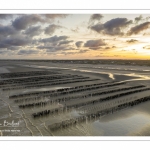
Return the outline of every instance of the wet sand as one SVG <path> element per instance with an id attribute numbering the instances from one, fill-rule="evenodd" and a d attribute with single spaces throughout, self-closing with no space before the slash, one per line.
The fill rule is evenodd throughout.
<path id="1" fill-rule="evenodd" d="M 52 71 L 60 74 L 65 76 L 69 74 L 72 75 L 79 75 L 83 77 L 87 77 L 94 81 L 88 81 L 84 82 L 79 80 L 81 82 L 64 83 L 57 83 L 57 85 L 51 85 L 47 86 L 41 85 L 41 87 L 37 87 L 37 82 L 35 82 L 35 87 L 27 88 L 14 89 L 3 91 L 3 85 L 0 89 L 0 96 L 1 94 L 0 103 L 0 130 L 3 130 L 0 135 L 7 136 L 136 136 L 149 136 L 150 122 L 149 116 L 150 114 L 149 110 L 150 102 L 145 102 L 133 107 L 124 109 L 116 112 L 112 114 L 105 115 L 101 117 L 97 118 L 91 120 L 89 119 L 83 122 L 77 123 L 76 125 L 54 131 L 49 128 L 50 126 L 63 121 L 70 119 L 75 118 L 86 115 L 87 109 L 90 114 L 95 112 L 117 106 L 124 103 L 128 101 L 129 102 L 146 96 L 150 96 L 149 91 L 145 91 L 116 98 L 109 100 L 105 102 L 100 102 L 96 104 L 88 104 L 84 106 L 79 106 L 76 108 L 71 108 L 71 110 L 67 110 L 64 112 L 61 111 L 62 108 L 84 103 L 91 102 L 96 99 L 104 98 L 110 96 L 123 93 L 123 92 L 134 91 L 135 89 L 131 90 L 131 89 L 124 91 L 118 91 L 107 94 L 99 95 L 82 98 L 86 95 L 96 92 L 109 91 L 107 90 L 127 88 L 142 85 L 146 86 L 143 88 L 149 88 L 150 82 L 149 67 L 144 67 L 140 68 L 131 66 L 107 65 L 98 65 L 80 64 L 76 65 L 72 64 L 50 63 L 42 62 L 18 62 L 20 63 L 14 61 L 10 62 L 4 61 L 0 67 L 0 73 L 7 73 L 35 71 Z M 73 93 L 66 93 L 62 95 L 58 95 L 62 92 L 54 92 L 58 94 L 53 96 L 41 94 L 37 96 L 32 96 L 32 100 L 24 100 L 17 103 L 14 101 L 17 99 L 10 99 L 9 96 L 21 94 L 24 94 L 45 91 L 49 91 L 77 87 L 80 86 L 84 86 L 81 91 L 75 93 L 75 89 L 69 90 Z M 100 84 L 113 81 L 118 83 L 127 82 L 124 84 L 114 86 L 94 88 L 89 90 L 85 90 L 87 85 L 97 86 L 92 84 Z M 35 118 L 31 114 L 36 113 L 46 110 L 52 110 L 58 108 L 60 112 Z M 8 132 L 8 127 L 3 125 L 5 120 L 12 123 L 12 120 L 19 121 L 19 127 L 10 127 L 11 130 L 15 130 L 15 132 Z M 19 108 L 19 105 L 26 105 L 34 103 L 46 102 L 50 102 L 46 105 L 39 105 L 32 107 L 23 108 Z M 4 80 L 9 80 L 12 78 L 0 78 L 0 82 Z M 62 100 L 58 103 L 58 99 L 62 99 L 65 98 L 69 98 L 66 101 Z M 40 81 L 41 82 L 45 83 L 45 80 L 49 83 L 52 83 L 46 79 Z M 7 86 L 8 87 L 13 87 L 13 83 Z M 32 83 L 30 82 L 24 84 L 30 85 Z M 31 78 L 31 76 L 26 77 L 21 78 Z M 67 76 L 65 81 L 69 81 Z M 93 79 L 99 79 L 95 81 Z M 109 83 L 110 86 L 113 83 Z"/>

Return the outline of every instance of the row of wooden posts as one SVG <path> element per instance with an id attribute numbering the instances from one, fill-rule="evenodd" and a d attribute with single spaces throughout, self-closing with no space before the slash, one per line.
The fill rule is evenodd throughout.
<path id="1" fill-rule="evenodd" d="M 3 91 L 10 90 L 12 90 L 24 88 L 28 88 L 40 86 L 46 86 L 50 85 L 61 84 L 66 83 L 67 80 L 67 82 L 72 81 L 73 83 L 73 81 L 77 82 L 75 81 L 81 80 L 81 81 L 85 79 L 89 79 L 89 77 L 75 77 L 71 78 L 64 79 L 54 80 L 49 80 L 51 81 L 48 80 L 43 82 L 39 81 L 41 82 L 27 83 L 23 85 L 18 85 L 10 87 L 4 88 L 3 87 Z"/>
<path id="2" fill-rule="evenodd" d="M 21 98 L 19 97 L 25 96 L 23 95 L 18 95 L 16 98 L 15 95 L 9 97 L 10 99 L 19 98 L 20 98 L 20 99 L 15 100 L 15 102 L 24 101 L 22 100 L 29 101 L 34 99 L 32 98 L 39 99 L 43 97 L 43 96 L 47 96 L 48 98 L 64 95 L 71 94 L 85 91 L 96 90 L 102 88 L 110 87 L 120 85 L 126 84 L 126 82 L 123 82 L 119 83 L 111 84 L 101 85 L 89 87 L 87 87 L 76 89 L 70 90 L 61 92 L 49 93 L 41 94 L 41 92 L 38 92 L 40 93 L 36 95 L 34 92 L 34 97 L 30 97 L 33 95 L 28 94 L 28 97 L 30 98 L 24 97 L 26 98 Z"/>
<path id="3" fill-rule="evenodd" d="M 14 98 L 23 97 L 32 96 L 36 96 L 40 94 L 40 95 L 45 94 L 56 93 L 63 92 L 67 92 L 79 89 L 83 89 L 89 87 L 93 87 L 101 85 L 109 84 L 113 83 L 117 83 L 117 80 L 116 82 L 114 81 L 112 82 L 99 83 L 93 84 L 89 84 L 78 86 L 66 88 L 63 88 L 54 90 L 42 91 L 36 92 L 32 92 L 24 94 L 20 94 L 14 95 L 9 96 L 9 98 Z M 122 82 L 124 84 L 127 82 Z"/>
<path id="4" fill-rule="evenodd" d="M 146 87 L 143 85 L 138 85 L 140 86 L 136 86 L 123 88 L 116 89 L 99 92 L 94 92 L 84 95 L 75 96 L 69 97 L 65 97 L 53 100 L 46 101 L 44 102 L 42 101 L 34 103 L 30 103 L 22 105 L 19 105 L 20 108 L 29 108 L 37 106 L 41 106 L 54 103 L 54 102 L 58 102 L 58 103 L 71 100 L 79 98 L 83 99 L 84 98 L 92 97 L 100 95 L 103 95 L 116 92 L 124 91 L 134 89 Z"/>
<path id="5" fill-rule="evenodd" d="M 61 122 L 55 123 L 51 125 L 48 126 L 48 127 L 51 131 L 55 131 L 60 129 L 64 129 L 68 127 L 70 127 L 77 124 L 77 123 L 81 123 L 86 121 L 89 120 L 93 119 L 95 120 L 105 115 L 112 114 L 113 114 L 113 113 L 126 108 L 131 107 L 132 107 L 139 104 L 150 100 L 150 96 L 148 96 L 146 97 L 140 98 L 131 102 L 129 102 L 122 104 L 119 105 L 111 108 L 96 112 L 97 113 L 93 113 L 82 116 L 76 118 L 72 118 Z"/>
<path id="6" fill-rule="evenodd" d="M 58 74 L 58 72 L 50 71 L 30 71 L 28 72 L 20 72 L 8 73 L 4 73 L 0 74 L 0 77 L 3 78 L 15 78 L 19 77 L 34 76 L 41 75 L 54 74 Z"/>
<path id="7" fill-rule="evenodd" d="M 38 87 L 42 87 L 55 85 L 66 84 L 74 83 L 83 82 L 96 81 L 100 79 L 79 79 L 77 80 L 65 81 L 61 82 L 57 82 L 44 84 L 34 85 L 36 86 L 32 85 L 34 86 L 25 86 L 23 87 L 24 89 L 29 88 Z"/>
<path id="8" fill-rule="evenodd" d="M 74 109 L 72 108 L 77 108 L 88 105 L 100 103 L 99 102 L 107 101 L 122 97 L 128 95 L 141 92 L 145 91 L 150 90 L 150 88 L 146 88 L 144 89 L 140 89 L 132 91 L 130 91 L 126 92 L 113 95 L 102 98 L 97 99 L 88 101 L 89 102 L 83 102 L 76 104 L 71 105 L 67 106 L 69 105 L 62 107 L 64 108 L 58 108 L 51 110 L 46 110 L 35 113 L 32 114 L 34 118 L 41 117 L 39 116 L 44 116 L 49 114 L 58 113 L 60 111 L 62 112 L 66 110 L 68 111 Z"/>
<path id="9" fill-rule="evenodd" d="M 43 76 L 29 77 L 24 78 L 10 79 L 1 80 L 0 83 L 0 87 L 9 87 L 11 86 L 20 84 L 21 85 L 28 83 L 33 83 L 41 81 L 52 80 L 60 79 L 64 79 L 76 77 L 84 77 L 79 75 L 73 75 L 67 74 L 65 75 L 54 75 L 56 76 L 52 75 L 48 75 L 44 76 L 46 75 Z"/>

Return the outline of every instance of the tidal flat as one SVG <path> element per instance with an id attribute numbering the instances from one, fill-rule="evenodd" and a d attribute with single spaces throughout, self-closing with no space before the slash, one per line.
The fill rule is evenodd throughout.
<path id="1" fill-rule="evenodd" d="M 36 61 L 24 60 L 20 61 L 6 60 L 1 60 L 0 67 L 0 135 L 3 136 L 150 136 L 150 87 L 150 70 L 149 66 L 140 66 L 137 61 L 137 65 L 121 64 L 120 62 L 115 64 L 99 63 L 72 63 L 56 61 Z"/>

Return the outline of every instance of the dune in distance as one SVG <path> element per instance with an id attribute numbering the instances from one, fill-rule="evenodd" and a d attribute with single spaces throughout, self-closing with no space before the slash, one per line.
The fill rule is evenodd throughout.
<path id="1" fill-rule="evenodd" d="M 0 135 L 3 136 L 150 136 L 150 109 L 150 75 L 149 60 L 103 60 L 98 59 L 96 60 L 1 60 L 0 63 Z"/>

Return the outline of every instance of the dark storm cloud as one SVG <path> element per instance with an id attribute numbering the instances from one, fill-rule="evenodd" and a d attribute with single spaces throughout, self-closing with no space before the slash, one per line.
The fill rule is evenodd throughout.
<path id="1" fill-rule="evenodd" d="M 102 40 L 100 39 L 96 40 L 90 40 L 86 41 L 86 44 L 85 42 L 84 47 L 87 47 L 91 49 L 96 50 L 100 48 L 100 46 L 103 46 L 107 44 Z"/>
<path id="2" fill-rule="evenodd" d="M 111 35 L 123 35 L 124 33 L 122 32 L 122 28 L 123 29 L 129 25 L 132 24 L 132 20 L 128 20 L 127 18 L 114 18 L 116 19 L 112 19 L 108 21 L 103 24 L 99 23 L 95 25 L 89 27 L 90 29 L 98 33 L 101 33 Z"/>
<path id="3" fill-rule="evenodd" d="M 143 18 L 141 14 L 140 16 L 135 18 L 135 23 L 137 23 L 142 20 L 143 20 Z"/>
<path id="4" fill-rule="evenodd" d="M 21 50 L 16 54 L 20 55 L 24 55 L 37 54 L 40 52 L 36 50 Z"/>
<path id="5" fill-rule="evenodd" d="M 83 41 L 77 41 L 75 44 L 77 48 L 78 48 L 82 47 L 83 43 Z"/>
<path id="6" fill-rule="evenodd" d="M 65 45 L 73 42 L 73 40 L 68 41 L 70 40 L 67 40 L 59 42 L 59 45 Z"/>
<path id="7" fill-rule="evenodd" d="M 146 22 L 141 24 L 140 24 L 133 27 L 129 30 L 128 35 L 136 34 L 140 33 L 140 32 L 145 30 L 149 28 L 150 22 Z"/>
<path id="8" fill-rule="evenodd" d="M 51 35 L 58 29 L 62 28 L 63 27 L 58 25 L 52 24 L 50 25 L 49 26 L 45 28 L 45 32 L 43 33 L 50 35 Z"/>
<path id="9" fill-rule="evenodd" d="M 25 34 L 31 37 L 38 35 L 40 35 L 42 32 L 41 26 L 32 26 L 28 28 L 27 28 L 24 33 Z"/>
<path id="10" fill-rule="evenodd" d="M 103 15 L 99 14 L 93 14 L 92 16 L 91 14 L 90 21 L 90 22 L 97 21 L 95 20 L 100 21 L 103 17 Z"/>
<path id="11" fill-rule="evenodd" d="M 11 36 L 6 38 L 1 41 L 0 42 L 0 48 L 8 48 L 12 46 L 23 46 L 28 45 L 31 41 L 31 39 L 27 37 L 20 35 L 16 35 L 18 36 Z"/>
<path id="12" fill-rule="evenodd" d="M 14 27 L 15 28 L 18 30 L 23 30 L 27 28 L 28 26 L 41 22 L 39 23 L 44 23 L 45 21 L 41 16 L 36 14 L 31 14 L 33 15 L 25 15 L 17 17 L 12 23 L 12 24 Z"/>
<path id="13" fill-rule="evenodd" d="M 45 38 L 41 40 L 40 41 L 40 42 L 47 43 L 56 43 L 62 40 L 65 40 L 70 37 L 66 36 L 60 36 L 54 35 L 56 36 L 53 36 L 49 38 Z"/>
<path id="14" fill-rule="evenodd" d="M 125 41 L 128 43 L 133 43 L 138 42 L 138 40 L 132 39 Z"/>

